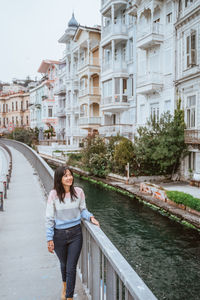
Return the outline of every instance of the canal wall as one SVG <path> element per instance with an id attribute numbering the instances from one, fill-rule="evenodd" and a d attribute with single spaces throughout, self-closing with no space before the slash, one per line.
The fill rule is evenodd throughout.
<path id="1" fill-rule="evenodd" d="M 102 178 L 98 178 L 93 176 L 89 176 L 89 173 L 81 169 L 76 167 L 70 166 L 73 171 L 84 179 L 89 180 L 98 184 L 104 185 L 105 188 L 109 188 L 117 190 L 117 191 L 125 194 L 130 197 L 135 197 L 138 201 L 142 201 L 146 205 L 147 205 L 151 208 L 156 209 L 159 213 L 164 214 L 168 217 L 184 225 L 195 229 L 200 230 L 200 218 L 198 214 L 194 214 L 191 210 L 186 210 L 180 207 L 170 200 L 166 202 L 160 199 L 152 197 L 150 194 L 145 194 L 140 191 L 140 186 L 136 184 L 128 184 L 123 181 L 115 180 L 115 181 L 111 178 L 104 179 Z M 45 159 L 48 163 L 55 166 L 66 165 L 66 162 L 51 157 L 47 155 L 41 154 L 41 157 Z"/>

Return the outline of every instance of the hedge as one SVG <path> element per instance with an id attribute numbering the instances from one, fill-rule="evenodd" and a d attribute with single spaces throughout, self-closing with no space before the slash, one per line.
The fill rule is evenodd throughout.
<path id="1" fill-rule="evenodd" d="M 192 209 L 199 211 L 200 211 L 200 199 L 198 198 L 196 198 L 189 194 L 183 192 L 175 191 L 166 191 L 167 197 L 171 200 L 178 204 L 182 204 L 191 208 Z"/>

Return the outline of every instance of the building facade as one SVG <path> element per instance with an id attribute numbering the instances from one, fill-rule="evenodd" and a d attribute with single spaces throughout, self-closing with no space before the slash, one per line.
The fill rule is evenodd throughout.
<path id="1" fill-rule="evenodd" d="M 181 98 L 185 114 L 185 121 L 187 129 L 185 131 L 185 141 L 188 145 L 189 155 L 185 157 L 182 163 L 182 177 L 187 179 L 191 178 L 197 174 L 200 176 L 200 0 L 192 0 L 190 1 L 180 1 L 177 4 L 177 20 L 175 24 L 176 36 L 176 68 L 175 72 L 176 76 L 175 84 L 179 97 Z"/>
<path id="2" fill-rule="evenodd" d="M 36 128 L 34 127 L 40 128 L 43 130 L 47 130 L 52 127 L 55 133 L 57 124 L 56 114 L 56 110 L 55 89 L 55 83 L 57 79 L 59 62 L 50 60 L 43 60 L 38 70 L 43 76 L 41 80 L 36 87 L 30 90 L 30 108 L 31 124 L 31 128 Z"/>
<path id="3" fill-rule="evenodd" d="M 0 125 L 1 131 L 5 129 L 11 132 L 14 128 L 18 127 L 29 128 L 30 126 L 30 120 L 29 101 L 30 97 L 29 96 L 28 88 L 27 88 L 22 85 L 14 84 L 10 84 L 8 85 L 4 85 L 0 95 Z"/>
<path id="4" fill-rule="evenodd" d="M 62 135 L 66 140 L 67 147 L 78 148 L 85 137 L 98 132 L 99 127 L 101 123 L 100 114 L 100 64 L 99 55 L 100 33 L 101 31 L 99 27 L 88 27 L 79 25 L 73 14 L 71 19 L 68 24 L 68 27 L 63 36 L 59 40 L 59 42 L 65 44 L 66 48 L 64 54 L 60 67 L 61 70 L 58 82 L 58 104 L 61 111 L 57 114 L 59 127 L 58 130 L 58 135 Z"/>
<path id="5" fill-rule="evenodd" d="M 100 134 L 104 136 L 108 136 L 120 134 L 133 140 L 134 127 L 136 122 L 136 45 L 135 41 L 136 31 L 135 17 L 127 13 L 128 1 L 123 0 L 121 1 L 114 1 L 101 0 L 101 25 L 102 29 L 101 44 L 101 113 L 102 119 L 100 131 Z"/>

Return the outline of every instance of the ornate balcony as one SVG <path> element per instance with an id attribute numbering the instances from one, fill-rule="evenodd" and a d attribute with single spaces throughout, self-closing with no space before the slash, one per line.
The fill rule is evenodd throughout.
<path id="1" fill-rule="evenodd" d="M 62 117 L 66 117 L 66 114 L 65 107 L 60 107 L 58 108 L 57 108 L 56 112 L 56 116 L 61 118 Z"/>
<path id="2" fill-rule="evenodd" d="M 129 109 L 129 106 L 128 99 L 127 95 L 115 95 L 114 98 L 112 96 L 108 97 L 102 99 L 101 108 L 102 111 L 112 112 L 116 112 L 123 111 Z"/>
<path id="3" fill-rule="evenodd" d="M 185 132 L 185 143 L 188 144 L 196 144 L 200 145 L 200 129 L 186 129 Z"/>
<path id="4" fill-rule="evenodd" d="M 137 88 L 137 93 L 142 94 L 144 95 L 153 93 L 154 92 L 158 92 L 162 89 L 163 85 L 163 77 L 161 73 L 152 72 L 148 72 L 147 74 L 142 75 L 138 77 Z"/>
<path id="5" fill-rule="evenodd" d="M 101 117 L 90 117 L 84 116 L 86 117 L 80 117 L 79 122 L 80 127 L 83 128 L 90 128 L 96 126 L 100 126 L 101 124 Z"/>
<path id="6" fill-rule="evenodd" d="M 103 27 L 102 34 L 102 44 L 103 44 L 105 40 L 107 40 L 106 41 L 112 37 L 117 37 L 119 39 L 128 39 L 128 32 L 127 25 L 124 24 L 120 22 L 116 24 L 111 24 L 107 26 Z"/>
<path id="7" fill-rule="evenodd" d="M 123 124 L 107 125 L 108 124 L 101 126 L 100 130 L 99 130 L 101 135 L 108 137 L 113 136 L 117 136 L 115 135 L 119 134 L 126 137 L 131 138 L 133 134 L 132 125 Z"/>
<path id="8" fill-rule="evenodd" d="M 63 85 L 60 85 L 56 88 L 55 93 L 57 95 L 65 95 L 66 93 L 66 86 L 62 84 Z"/>
<path id="9" fill-rule="evenodd" d="M 148 27 L 140 28 L 141 26 L 138 28 L 137 41 L 137 47 L 146 50 L 151 47 L 162 43 L 164 38 L 163 29 L 163 25 L 159 23 L 152 23 L 147 26 Z"/>

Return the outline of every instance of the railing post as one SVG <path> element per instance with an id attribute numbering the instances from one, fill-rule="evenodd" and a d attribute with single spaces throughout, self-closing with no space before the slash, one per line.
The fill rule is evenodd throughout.
<path id="1" fill-rule="evenodd" d="M 108 260 L 106 260 L 106 300 L 116 300 L 116 274 L 114 270 Z"/>
<path id="2" fill-rule="evenodd" d="M 6 175 L 7 181 L 7 189 L 9 189 L 9 183 L 10 179 L 9 174 Z"/>
<path id="3" fill-rule="evenodd" d="M 96 243 L 92 238 L 91 241 L 91 258 L 92 276 L 92 299 L 99 300 L 100 300 L 100 250 Z"/>
<path id="4" fill-rule="evenodd" d="M 3 182 L 4 188 L 4 198 L 7 199 L 7 182 L 5 181 Z"/>
<path id="5" fill-rule="evenodd" d="M 0 211 L 3 211 L 3 192 L 0 192 Z"/>

